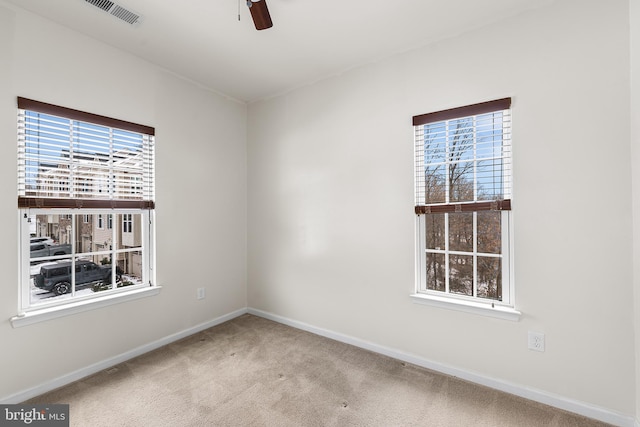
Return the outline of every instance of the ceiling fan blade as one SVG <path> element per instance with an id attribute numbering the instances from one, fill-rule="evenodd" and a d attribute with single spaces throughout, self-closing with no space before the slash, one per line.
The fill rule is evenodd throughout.
<path id="1" fill-rule="evenodd" d="M 261 0 L 255 1 L 249 0 L 250 5 L 249 7 L 254 24 L 257 30 L 261 30 L 273 27 L 273 25 L 269 11 L 265 0 Z"/>

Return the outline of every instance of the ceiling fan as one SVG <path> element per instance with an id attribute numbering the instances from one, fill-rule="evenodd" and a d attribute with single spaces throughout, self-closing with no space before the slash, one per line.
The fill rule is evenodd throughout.
<path id="1" fill-rule="evenodd" d="M 273 27 L 273 25 L 269 11 L 265 0 L 247 0 L 246 3 L 250 11 L 256 30 L 262 30 Z"/>

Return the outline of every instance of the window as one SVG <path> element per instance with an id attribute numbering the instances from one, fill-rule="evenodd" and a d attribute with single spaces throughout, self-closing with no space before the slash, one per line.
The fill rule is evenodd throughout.
<path id="1" fill-rule="evenodd" d="M 123 233 L 131 233 L 132 231 L 132 214 L 125 214 L 122 216 L 123 226 Z"/>
<path id="2" fill-rule="evenodd" d="M 21 220 L 21 287 L 19 309 L 22 316 L 43 309 L 71 307 L 70 302 L 98 300 L 103 296 L 115 295 L 126 296 L 154 286 L 154 129 L 144 126 L 18 97 L 18 209 Z M 30 244 L 29 236 L 50 238 L 43 243 Z M 115 222 L 123 227 L 112 227 Z"/>
<path id="3" fill-rule="evenodd" d="M 511 182 L 511 131 L 510 98 L 497 100 L 413 117 L 415 140 L 415 186 L 416 190 L 415 211 L 417 218 L 417 294 L 461 302 L 483 303 L 490 307 L 500 306 L 513 307 L 510 250 Z"/>

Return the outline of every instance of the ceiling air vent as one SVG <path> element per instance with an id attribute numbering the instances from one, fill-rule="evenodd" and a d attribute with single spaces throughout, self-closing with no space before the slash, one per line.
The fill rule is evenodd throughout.
<path id="1" fill-rule="evenodd" d="M 142 20 L 142 16 L 112 1 L 108 0 L 84 0 L 88 3 L 99 8 L 108 13 L 126 22 L 131 25 L 137 26 Z"/>

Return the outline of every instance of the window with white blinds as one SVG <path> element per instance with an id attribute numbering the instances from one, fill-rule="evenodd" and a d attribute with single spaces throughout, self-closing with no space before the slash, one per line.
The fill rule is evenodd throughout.
<path id="1" fill-rule="evenodd" d="M 18 185 L 19 207 L 33 207 L 154 208 L 154 129 L 147 127 L 26 99 L 18 98 Z"/>
<path id="2" fill-rule="evenodd" d="M 415 152 L 415 212 L 417 216 L 417 293 L 477 303 L 486 303 L 489 308 L 497 305 L 513 307 L 513 287 L 510 251 L 511 231 L 510 222 L 512 187 L 511 136 L 511 98 L 496 100 L 413 117 Z"/>
<path id="3" fill-rule="evenodd" d="M 414 117 L 415 147 L 415 197 L 416 213 L 425 212 L 444 212 L 510 209 L 511 187 L 511 129 L 510 98 L 498 100 Z"/>
<path id="4" fill-rule="evenodd" d="M 98 304 L 152 294 L 155 283 L 154 211 L 155 207 L 155 169 L 154 158 L 155 130 L 151 127 L 18 97 L 17 140 L 18 182 L 18 212 L 20 220 L 20 286 L 19 315 L 12 321 L 22 323 L 28 318 L 46 318 L 52 313 L 63 313 L 81 305 Z"/>

